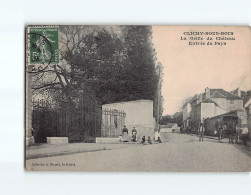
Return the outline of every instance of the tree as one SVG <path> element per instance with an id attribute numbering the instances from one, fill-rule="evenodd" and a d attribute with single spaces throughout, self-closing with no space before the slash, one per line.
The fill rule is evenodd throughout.
<path id="1" fill-rule="evenodd" d="M 160 122 L 161 125 L 166 125 L 168 123 L 177 123 L 179 127 L 181 127 L 183 123 L 183 113 L 181 112 L 177 112 L 173 115 L 167 115 L 163 116 Z"/>
<path id="2" fill-rule="evenodd" d="M 128 65 L 123 75 L 122 79 L 127 81 L 128 85 L 127 92 L 133 94 L 135 99 L 141 98 L 149 99 L 153 100 L 156 95 L 156 91 L 158 82 L 158 76 L 156 72 L 156 61 L 155 52 L 152 46 L 151 37 L 152 34 L 150 26 L 128 26 L 127 31 L 125 34 L 125 42 L 127 49 L 128 61 Z"/>
<path id="3" fill-rule="evenodd" d="M 156 92 L 156 96 L 154 100 L 154 116 L 158 116 L 160 121 L 161 117 L 162 119 L 162 114 L 164 109 L 163 107 L 163 103 L 164 99 L 162 95 L 162 90 L 163 74 L 163 67 L 161 63 L 158 63 L 157 67 L 158 71 L 158 88 Z M 159 111 L 159 116 L 158 114 Z"/>
<path id="4" fill-rule="evenodd" d="M 40 67 L 34 74 L 33 81 L 33 88 L 34 92 L 40 95 L 44 93 L 51 94 L 51 98 L 56 100 L 73 101 L 79 97 L 79 90 L 98 99 L 102 104 L 109 103 L 142 99 L 146 99 L 153 100 L 154 104 L 154 115 L 157 116 L 156 112 L 158 99 L 158 84 L 161 92 L 162 74 L 162 65 L 157 63 L 156 54 L 152 44 L 152 34 L 150 26 L 119 26 L 115 27 L 97 26 L 60 26 L 60 52 L 61 60 L 60 64 L 52 65 L 48 65 L 44 67 Z M 162 104 L 160 100 L 160 114 L 162 111 Z M 163 97 L 159 96 L 159 99 L 163 101 Z"/>
<path id="5" fill-rule="evenodd" d="M 124 94 L 128 94 L 131 96 L 126 98 L 127 100 L 146 99 L 153 100 L 154 104 L 154 116 L 157 117 L 157 111 L 156 113 L 157 108 L 158 96 L 158 83 L 161 78 L 161 73 L 159 76 L 159 69 L 156 62 L 157 61 L 156 57 L 156 53 L 153 47 L 152 40 L 152 35 L 151 26 L 129 26 L 124 30 L 125 38 L 125 42 L 127 49 L 127 53 L 128 57 L 127 62 L 128 64 L 123 75 L 121 75 L 121 79 L 124 80 L 125 84 L 124 90 Z M 161 65 L 158 66 L 161 68 Z"/>
<path id="6" fill-rule="evenodd" d="M 67 50 L 64 57 L 68 64 L 70 64 L 71 70 L 71 80 L 75 88 L 77 89 L 85 87 L 90 88 L 93 90 L 99 100 L 103 103 L 109 101 L 111 101 L 110 97 L 116 98 L 116 93 L 114 93 L 118 87 L 117 82 L 119 73 L 123 67 L 123 61 L 125 57 L 123 44 L 119 38 L 115 35 L 111 34 L 104 29 L 100 30 L 94 31 L 85 35 L 84 44 L 74 52 Z M 109 89 L 113 89 L 110 91 L 109 93 Z"/>
<path id="7" fill-rule="evenodd" d="M 74 84 L 73 73 L 71 65 L 67 63 L 66 58 L 66 54 L 71 54 L 73 55 L 76 51 L 80 49 L 82 45 L 85 41 L 85 34 L 83 33 L 86 27 L 78 26 L 60 26 L 60 34 L 62 38 L 60 40 L 61 46 L 60 50 L 61 62 L 62 63 L 54 65 L 48 64 L 43 67 L 39 67 L 33 74 L 33 78 L 32 87 L 34 95 L 39 94 L 50 93 L 54 99 L 63 99 L 70 102 L 70 97 L 73 93 Z"/>
<path id="8" fill-rule="evenodd" d="M 38 70 L 33 73 L 33 86 L 32 86 L 34 94 L 38 94 L 51 93 L 54 98 L 59 99 L 63 99 L 66 101 L 70 101 L 79 95 L 79 91 L 92 91 L 97 92 L 100 86 L 99 84 L 106 80 L 107 76 L 110 80 L 114 79 L 110 73 L 119 72 L 119 65 L 122 64 L 123 58 L 123 53 L 120 54 L 122 46 L 121 42 L 115 35 L 111 35 L 107 30 L 102 27 L 76 26 L 60 26 L 60 42 L 61 47 L 60 49 L 61 63 L 54 65 L 47 65 L 47 66 L 38 68 Z"/>

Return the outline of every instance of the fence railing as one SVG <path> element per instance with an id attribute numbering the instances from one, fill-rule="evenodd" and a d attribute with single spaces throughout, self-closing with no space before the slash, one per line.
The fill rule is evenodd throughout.
<path id="1" fill-rule="evenodd" d="M 101 136 L 101 106 L 97 104 L 96 100 L 81 98 L 77 105 L 75 102 L 66 102 L 61 103 L 61 106 L 57 107 L 52 104 L 52 102 L 41 99 L 39 100 L 33 100 L 32 117 L 32 125 L 34 132 L 35 142 L 39 143 L 46 142 L 46 137 L 68 137 L 70 142 L 83 142 L 91 137 Z"/>
<path id="2" fill-rule="evenodd" d="M 126 114 L 124 111 L 120 110 L 104 108 L 102 111 L 102 124 L 101 133 L 101 137 L 119 137 L 119 134 L 120 136 L 122 130 L 125 123 L 125 120 Z"/>

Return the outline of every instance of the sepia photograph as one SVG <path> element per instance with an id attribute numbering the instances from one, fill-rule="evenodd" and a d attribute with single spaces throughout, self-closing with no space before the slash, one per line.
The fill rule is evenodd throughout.
<path id="1" fill-rule="evenodd" d="M 242 26 L 166 26 L 132 25 L 28 25 L 25 29 L 25 167 L 27 171 L 81 171 L 116 172 L 251 172 L 251 143 L 250 139 L 251 121 L 251 44 L 250 27 Z"/>
<path id="2" fill-rule="evenodd" d="M 63 1 L 59 0 L 45 0 L 41 1 L 27 0 L 0 0 L 0 62 L 1 66 L 0 87 L 0 184 L 1 194 L 40 195 L 49 194 L 58 195 L 80 194 L 159 195 L 223 195 L 250 194 L 251 188 L 251 39 L 251 0 L 174 1 L 170 0 L 80 0 Z"/>

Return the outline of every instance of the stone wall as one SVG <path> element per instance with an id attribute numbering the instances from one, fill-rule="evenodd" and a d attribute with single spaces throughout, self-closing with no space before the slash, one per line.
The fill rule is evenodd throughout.
<path id="1" fill-rule="evenodd" d="M 128 133 L 131 138 L 132 134 L 132 130 L 134 126 L 135 127 L 137 131 L 137 139 L 140 140 L 142 139 L 142 136 L 146 136 L 146 139 L 149 135 L 152 138 L 154 135 L 155 121 L 153 117 L 153 102 L 150 100 L 135 100 L 137 101 L 132 101 L 124 102 L 109 104 L 102 105 L 102 109 L 112 109 L 123 110 L 126 114 L 125 120 L 125 124 L 128 129 Z M 122 134 L 122 128 L 120 131 L 121 131 Z"/>
<path id="2" fill-rule="evenodd" d="M 26 71 L 26 87 L 25 104 L 25 121 L 26 139 L 26 146 L 29 146 L 34 139 L 31 139 L 32 133 L 31 134 L 32 124 L 32 94 L 31 83 L 32 77 L 31 73 L 27 73 Z"/>

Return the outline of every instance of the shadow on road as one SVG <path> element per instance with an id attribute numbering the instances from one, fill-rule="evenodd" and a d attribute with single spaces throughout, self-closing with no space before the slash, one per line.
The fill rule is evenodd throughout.
<path id="1" fill-rule="evenodd" d="M 242 143 L 237 143 L 239 144 L 233 144 L 233 146 L 248 156 L 251 157 L 251 147 L 247 145 L 243 145 Z"/>
<path id="2" fill-rule="evenodd" d="M 232 145 L 236 148 L 241 152 L 245 154 L 250 157 L 251 157 L 251 147 L 248 145 L 244 145 L 241 141 L 240 143 L 235 143 L 230 145 Z M 204 137 L 204 141 L 202 142 L 208 142 L 222 144 L 230 144 L 227 137 L 220 142 L 219 142 L 218 138 L 214 137 Z M 192 142 L 190 143 L 198 141 L 199 142 L 199 137 L 197 135 L 191 134 L 190 135 L 195 138 L 193 140 L 189 140 L 185 142 Z M 198 140 L 196 140 L 197 138 Z"/>

